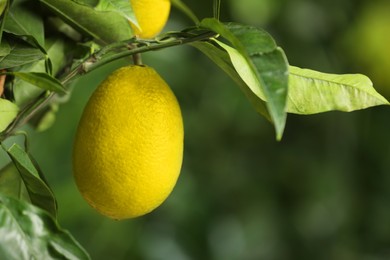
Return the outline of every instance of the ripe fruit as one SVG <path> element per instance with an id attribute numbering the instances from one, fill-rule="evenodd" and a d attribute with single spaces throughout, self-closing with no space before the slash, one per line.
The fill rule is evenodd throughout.
<path id="1" fill-rule="evenodd" d="M 141 38 L 152 38 L 158 34 L 162 30 L 166 23 L 168 19 L 170 11 L 171 4 L 170 0 L 130 0 L 134 13 L 138 22 L 139 28 L 131 23 L 131 25 L 134 31 L 134 34 Z"/>
<path id="2" fill-rule="evenodd" d="M 79 124 L 75 140 L 73 155 L 73 164 L 75 181 L 81 193 L 88 203 L 102 214 L 115 219 L 120 219 L 136 217 L 150 212 L 162 203 L 172 191 L 180 172 L 183 150 L 183 126 L 180 108 L 176 99 L 170 88 L 154 69 L 144 66 L 127 66 L 114 71 L 97 89 L 93 94 L 87 104 Z"/>

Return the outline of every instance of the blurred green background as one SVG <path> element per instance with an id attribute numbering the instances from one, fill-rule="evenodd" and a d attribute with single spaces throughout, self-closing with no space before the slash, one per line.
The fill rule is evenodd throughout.
<path id="1" fill-rule="evenodd" d="M 76 127 L 86 101 L 98 83 L 113 69 L 125 63 L 119 62 L 90 74 L 78 82 L 69 102 L 61 106 L 54 126 L 46 132 L 31 134 L 32 151 L 53 188 L 59 202 L 59 223 L 72 234 L 90 253 L 93 259 L 122 259 L 179 260 L 202 259 L 228 260 L 243 259 L 334 259 L 338 260 L 359 259 L 375 260 L 390 259 L 390 127 L 390 111 L 388 107 L 378 107 L 351 113 L 332 112 L 310 116 L 289 115 L 283 141 L 275 141 L 274 129 L 268 122 L 254 111 L 238 88 L 222 71 L 199 52 L 189 46 L 181 46 L 143 55 L 144 62 L 156 68 L 173 89 L 181 105 L 185 126 L 185 151 L 182 171 L 176 187 L 167 201 L 159 208 L 146 216 L 137 219 L 117 222 L 98 215 L 81 197 L 72 179 L 71 150 Z M 253 24 L 269 31 L 286 53 L 290 64 L 332 73 L 362 73 L 371 77 L 377 90 L 390 99 L 390 1 L 356 0 L 222 0 L 221 20 Z M 185 1 L 199 17 L 210 17 L 212 13 L 212 0 Z M 166 30 L 180 30 L 192 24 L 188 19 L 174 8 Z"/>

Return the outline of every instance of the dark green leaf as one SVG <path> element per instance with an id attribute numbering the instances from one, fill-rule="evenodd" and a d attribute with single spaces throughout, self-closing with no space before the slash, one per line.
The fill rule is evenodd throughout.
<path id="1" fill-rule="evenodd" d="M 32 158 L 17 144 L 13 144 L 7 151 L 19 172 L 23 180 L 28 192 L 31 202 L 35 205 L 50 212 L 55 218 L 57 209 L 56 201 L 52 192 L 50 188 L 44 180 L 43 175 L 40 171 L 36 166 Z"/>
<path id="2" fill-rule="evenodd" d="M 13 197 L 20 200 L 24 200 L 30 202 L 30 201 L 27 190 L 21 177 L 18 171 L 14 165 L 15 164 L 11 163 L 1 169 L 0 174 L 0 194 L 1 194 Z"/>
<path id="3" fill-rule="evenodd" d="M 66 94 L 66 90 L 60 82 L 55 78 L 45 73 L 35 72 L 11 72 L 7 74 L 9 74 L 13 75 L 29 83 L 42 89 L 56 92 L 64 94 Z"/>
<path id="4" fill-rule="evenodd" d="M 197 17 L 192 11 L 189 7 L 180 0 L 171 0 L 172 5 L 174 6 L 181 11 L 196 24 L 200 23 L 199 22 L 199 19 Z"/>
<path id="5" fill-rule="evenodd" d="M 276 130 L 277 139 L 280 139 L 283 133 L 286 121 L 287 114 L 286 110 L 288 86 L 288 63 L 286 58 L 282 49 L 278 48 L 273 38 L 266 32 L 254 27 L 232 23 L 224 24 L 215 19 L 207 19 L 201 20 L 201 26 L 216 32 L 229 41 L 232 46 L 244 57 L 252 74 L 256 76 L 260 90 L 264 94 L 267 101 L 267 106 Z"/>
<path id="6" fill-rule="evenodd" d="M 46 212 L 26 202 L 20 201 L 0 194 L 0 259 L 16 259 L 20 260 L 41 259 L 61 259 L 78 260 L 91 259 L 87 253 L 76 240 L 72 237 L 68 231 L 61 229 L 53 218 Z"/>
<path id="7" fill-rule="evenodd" d="M 1 132 L 7 128 L 10 123 L 14 120 L 18 113 L 19 109 L 19 107 L 10 101 L 5 99 L 1 99 L 0 97 L 0 132 Z"/>
<path id="8" fill-rule="evenodd" d="M 7 69 L 16 67 L 31 63 L 36 62 L 45 58 L 45 54 L 38 48 L 32 46 L 22 41 L 17 40 L 13 39 L 8 41 L 9 46 L 10 50 L 9 54 L 0 58 L 0 68 Z M 4 41 L 4 36 L 3 39 Z"/>
<path id="9" fill-rule="evenodd" d="M 119 16 L 117 12 L 99 12 L 90 7 L 76 3 L 70 0 L 40 0 L 43 4 L 49 8 L 55 13 L 76 29 L 82 33 L 95 39 L 99 44 L 107 44 L 119 41 L 127 40 L 133 36 L 130 24 L 125 17 Z"/>
<path id="10" fill-rule="evenodd" d="M 28 41 L 33 44 L 36 44 L 42 50 L 44 50 L 44 29 L 43 22 L 41 16 L 37 15 L 36 8 L 38 8 L 33 2 L 24 0 L 14 1 L 7 15 L 5 22 L 4 31 L 10 33 L 20 36 L 26 36 Z"/>
<path id="11" fill-rule="evenodd" d="M 333 110 L 346 111 L 350 111 L 367 108 L 372 106 L 383 105 L 389 105 L 389 102 L 374 89 L 371 80 L 366 76 L 359 74 L 348 74 L 340 75 L 324 73 L 312 70 L 298 68 L 290 65 L 289 91 L 288 98 L 288 112 L 299 114 L 311 114 L 324 112 Z"/>
<path id="12" fill-rule="evenodd" d="M 190 44 L 202 52 L 218 65 L 223 71 L 233 79 L 244 93 L 251 103 L 257 112 L 261 114 L 269 120 L 271 120 L 270 116 L 267 109 L 265 102 L 258 97 L 248 86 L 243 80 L 243 78 L 238 74 L 233 65 L 227 52 L 219 48 L 208 42 L 195 42 Z"/>

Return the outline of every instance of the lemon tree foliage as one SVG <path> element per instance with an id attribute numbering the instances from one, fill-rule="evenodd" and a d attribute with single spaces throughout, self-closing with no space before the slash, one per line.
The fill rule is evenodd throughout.
<path id="1" fill-rule="evenodd" d="M 10 138 L 18 133 L 21 128 L 28 124 L 38 130 L 49 128 L 58 108 L 72 92 L 71 84 L 90 71 L 124 57 L 132 57 L 136 66 L 129 65 L 131 72 L 135 68 L 148 72 L 147 67 L 140 67 L 142 53 L 187 44 L 203 53 L 234 81 L 257 111 L 274 125 L 277 139 L 282 139 L 288 113 L 307 115 L 335 110 L 342 111 L 352 111 L 380 105 L 389 105 L 388 101 L 376 92 L 369 78 L 359 74 L 338 75 L 298 68 L 289 64 L 288 57 L 267 31 L 249 25 L 219 20 L 220 1 L 214 1 L 214 17 L 199 19 L 183 1 L 173 0 L 0 0 L 0 140 L 4 157 L 9 159 L 0 172 L 0 259 L 52 259 L 56 258 L 75 259 L 89 259 L 88 255 L 69 233 L 61 229 L 56 218 L 57 210 L 55 194 L 27 148 L 13 143 Z M 113 141 L 105 144 L 96 141 L 91 129 L 100 128 L 81 120 L 79 135 L 83 139 L 91 139 L 88 145 L 75 146 L 74 154 L 75 172 L 76 181 L 86 200 L 100 212 L 117 219 L 139 216 L 152 210 L 164 201 L 174 186 L 180 170 L 182 151 L 182 130 L 180 110 L 172 93 L 166 94 L 172 98 L 161 106 L 155 107 L 160 99 L 146 94 L 144 99 L 153 98 L 147 102 L 138 102 L 134 98 L 137 94 L 112 91 L 105 96 L 106 100 L 91 103 L 111 104 L 122 96 L 132 97 L 120 105 L 111 113 L 107 108 L 100 118 L 87 109 L 86 114 L 108 130 L 100 135 Z M 145 126 L 139 133 L 151 132 L 150 140 L 139 147 L 133 147 L 134 152 L 160 148 L 156 153 L 164 154 L 170 143 L 176 143 L 170 158 L 154 156 L 152 161 L 137 168 L 121 173 L 125 180 L 115 189 L 108 190 L 101 184 L 108 180 L 106 168 L 114 168 L 118 160 L 102 160 L 102 171 L 87 172 L 93 167 L 81 158 L 83 154 L 106 157 L 105 155 L 91 154 L 91 151 L 108 150 L 114 159 L 121 151 L 123 144 L 131 140 L 132 122 L 122 117 L 111 121 L 119 113 L 135 113 L 137 106 L 141 112 L 144 108 L 150 109 L 141 116 L 149 115 L 149 122 L 157 121 L 160 125 Z M 169 16 L 171 4 L 194 22 L 193 26 L 169 32 L 161 32 Z M 157 131 L 162 124 L 177 130 L 169 141 L 161 142 L 168 135 L 159 136 L 163 131 Z M 154 85 L 152 78 L 159 79 L 155 86 L 170 90 L 156 73 L 138 84 Z M 119 86 L 131 86 L 140 73 L 125 82 L 120 79 L 104 84 L 105 88 L 112 84 Z M 139 194 L 149 194 L 149 190 L 160 190 L 162 195 L 145 202 Z M 167 165 L 165 180 L 157 179 L 155 172 L 162 165 Z M 171 119 L 167 120 L 166 104 L 176 111 Z M 105 189 L 109 197 L 94 197 L 98 189 Z M 88 175 L 97 175 L 93 182 L 82 181 Z M 149 171 L 149 184 L 141 177 Z M 127 201 L 116 200 L 118 194 Z M 107 206 L 109 200 L 119 203 Z M 147 184 L 144 189 L 137 182 Z M 118 178 L 111 181 L 118 185 Z M 162 158 L 171 163 L 161 162 Z M 130 196 L 125 190 L 131 189 Z"/>

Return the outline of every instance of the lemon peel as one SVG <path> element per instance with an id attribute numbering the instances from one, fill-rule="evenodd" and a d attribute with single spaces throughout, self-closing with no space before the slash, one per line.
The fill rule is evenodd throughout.
<path id="1" fill-rule="evenodd" d="M 138 23 L 139 27 L 138 27 L 131 23 L 131 26 L 134 32 L 134 34 L 141 38 L 147 39 L 152 38 L 158 34 L 163 28 L 167 22 L 170 12 L 171 4 L 171 0 L 130 0 L 132 7 Z"/>
<path id="2" fill-rule="evenodd" d="M 73 151 L 73 165 L 75 182 L 81 194 L 89 204 L 102 214 L 115 219 L 121 219 L 137 217 L 145 214 L 156 208 L 168 197 L 176 183 L 180 172 L 182 162 L 184 133 L 181 112 L 176 97 L 166 83 L 153 68 L 142 66 L 126 66 L 115 71 L 102 82 L 92 95 L 85 108 L 76 134 Z"/>

